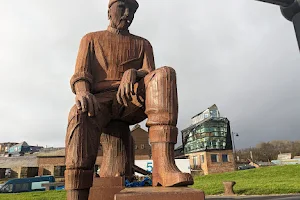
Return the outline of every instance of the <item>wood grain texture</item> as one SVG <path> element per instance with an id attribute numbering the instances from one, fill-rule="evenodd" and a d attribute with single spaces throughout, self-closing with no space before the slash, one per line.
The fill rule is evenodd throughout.
<path id="1" fill-rule="evenodd" d="M 87 195 L 92 184 L 93 174 L 89 172 L 93 171 L 100 141 L 103 147 L 103 159 L 100 171 L 100 177 L 104 178 L 117 177 L 124 177 L 131 179 L 133 174 L 134 158 L 134 151 L 132 137 L 129 130 L 129 126 L 140 122 L 147 118 L 147 125 L 149 129 L 149 138 L 151 143 L 154 166 L 153 173 L 153 180 L 154 186 L 184 186 L 194 183 L 191 175 L 179 171 L 174 162 L 174 146 L 176 142 L 178 131 L 176 127 L 178 115 L 178 102 L 175 70 L 170 67 L 155 68 L 153 50 L 149 41 L 141 37 L 131 34 L 128 29 L 134 18 L 134 14 L 139 4 L 134 0 L 110 0 L 109 5 L 109 13 L 110 24 L 107 30 L 89 33 L 82 38 L 79 49 L 74 74 L 70 81 L 72 90 L 76 95 L 76 104 L 72 108 L 69 115 L 66 139 L 66 179 L 67 196 L 68 200 L 87 200 Z"/>

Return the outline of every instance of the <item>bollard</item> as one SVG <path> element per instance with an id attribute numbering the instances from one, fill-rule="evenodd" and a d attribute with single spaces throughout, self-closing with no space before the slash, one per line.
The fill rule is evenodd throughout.
<path id="1" fill-rule="evenodd" d="M 233 190 L 233 186 L 237 183 L 234 181 L 225 181 L 223 182 L 224 188 L 224 196 L 230 196 L 235 195 L 234 191 Z"/>

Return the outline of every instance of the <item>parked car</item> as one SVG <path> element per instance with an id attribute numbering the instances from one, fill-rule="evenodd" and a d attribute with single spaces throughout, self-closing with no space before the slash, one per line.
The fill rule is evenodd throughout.
<path id="1" fill-rule="evenodd" d="M 24 178 L 16 179 L 12 179 L 8 181 L 0 187 L 0 193 L 16 193 L 23 192 L 40 191 L 44 191 L 46 187 L 42 187 L 42 184 L 47 183 L 55 182 L 55 180 L 54 176 L 38 176 L 40 177 Z"/>
<path id="2" fill-rule="evenodd" d="M 238 169 L 239 170 L 244 170 L 251 169 L 255 168 L 255 166 L 249 165 L 241 165 L 243 166 L 239 166 Z"/>

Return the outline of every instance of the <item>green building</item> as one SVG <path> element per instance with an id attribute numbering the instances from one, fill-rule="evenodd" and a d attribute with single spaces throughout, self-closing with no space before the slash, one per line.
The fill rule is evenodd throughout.
<path id="1" fill-rule="evenodd" d="M 192 117 L 192 124 L 187 128 L 181 131 L 182 133 L 182 147 L 175 150 L 177 157 L 182 156 L 189 159 L 191 167 L 192 172 L 207 175 L 207 174 L 220 173 L 228 172 L 236 170 L 236 166 L 233 151 L 233 147 L 231 137 L 230 124 L 229 120 L 225 117 L 221 116 L 217 106 L 213 105 L 202 112 Z"/>
<path id="2" fill-rule="evenodd" d="M 192 124 L 187 128 L 181 131 L 182 133 L 182 140 L 183 144 L 184 154 L 188 154 L 201 151 L 216 150 L 232 150 L 232 142 L 231 137 L 230 124 L 229 120 L 225 117 L 221 117 L 217 105 L 213 105 L 202 112 L 192 117 Z"/>

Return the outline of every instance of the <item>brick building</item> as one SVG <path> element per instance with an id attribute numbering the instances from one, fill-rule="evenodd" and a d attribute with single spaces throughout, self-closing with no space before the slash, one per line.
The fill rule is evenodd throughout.
<path id="1" fill-rule="evenodd" d="M 35 156 L 21 156 L 17 157 L 0 157 L 0 179 L 3 178 L 4 178 L 4 173 L 6 169 L 11 169 L 11 174 L 10 178 L 16 178 L 33 177 L 38 175 L 38 168 L 37 157 Z"/>
<path id="2" fill-rule="evenodd" d="M 135 125 L 131 131 L 132 137 L 133 135 L 135 150 L 135 160 L 147 160 L 151 159 L 151 147 L 149 143 L 149 137 L 148 132 L 141 128 L 139 124 Z"/>
<path id="3" fill-rule="evenodd" d="M 38 161 L 37 161 L 39 169 L 38 171 L 38 175 L 53 175 L 56 177 L 63 177 L 65 168 L 65 148 L 59 148 L 57 149 L 46 149 L 37 154 Z M 151 148 L 149 144 L 148 136 L 148 132 L 143 129 L 138 125 L 135 125 L 131 131 L 134 141 L 135 156 L 135 160 L 147 160 L 151 158 Z M 102 157 L 103 155 L 101 145 L 99 145 L 98 155 L 96 160 L 95 167 L 95 171 L 99 167 L 101 168 Z"/>
<path id="4" fill-rule="evenodd" d="M 231 136 L 230 123 L 228 119 L 224 117 L 221 117 L 218 109 L 216 105 L 213 105 L 202 112 L 196 115 L 192 119 L 192 124 L 187 128 L 182 131 L 182 141 L 183 145 L 181 149 L 174 150 L 178 153 L 177 157 L 184 156 L 190 159 L 191 168 L 194 170 L 202 170 L 204 174 L 221 173 L 225 172 L 234 171 L 236 167 L 233 152 Z M 183 152 L 182 156 L 179 152 Z"/>
<path id="5" fill-rule="evenodd" d="M 194 170 L 200 169 L 202 170 L 204 175 L 210 174 L 227 172 L 234 171 L 235 169 L 235 164 L 233 155 L 232 150 L 210 150 L 208 151 L 204 151 L 187 154 L 187 155 L 190 160 L 190 164 Z"/>
<path id="6" fill-rule="evenodd" d="M 65 148 L 53 148 L 51 149 L 46 149 L 38 153 L 37 156 L 38 173 L 39 176 L 44 175 L 53 175 L 56 177 L 62 177 L 64 176 L 65 164 Z"/>

